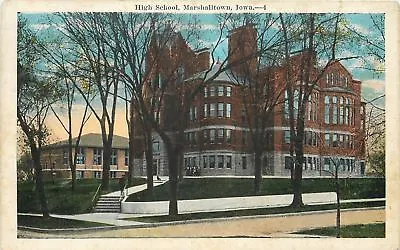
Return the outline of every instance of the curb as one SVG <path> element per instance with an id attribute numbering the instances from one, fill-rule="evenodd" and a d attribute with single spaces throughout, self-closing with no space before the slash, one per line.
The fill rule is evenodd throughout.
<path id="1" fill-rule="evenodd" d="M 150 223 L 146 223 L 134 225 L 128 225 L 116 226 L 114 225 L 97 227 L 85 228 L 77 228 L 55 229 L 45 229 L 32 227 L 22 226 L 18 226 L 17 228 L 29 231 L 43 233 L 61 233 L 88 232 L 102 230 L 134 229 L 137 228 L 150 228 L 164 226 L 201 223 L 216 222 L 227 221 L 232 220 L 251 219 L 255 219 L 277 217 L 301 216 L 313 214 L 320 214 L 336 212 L 336 209 L 332 209 L 330 210 L 326 210 L 310 211 L 295 213 L 274 214 L 264 215 L 241 216 L 233 217 L 214 218 L 206 219 L 200 219 L 179 221 L 163 222 Z M 369 210 L 375 210 L 386 209 L 382 206 L 380 207 L 356 208 L 341 209 L 341 212 Z"/>

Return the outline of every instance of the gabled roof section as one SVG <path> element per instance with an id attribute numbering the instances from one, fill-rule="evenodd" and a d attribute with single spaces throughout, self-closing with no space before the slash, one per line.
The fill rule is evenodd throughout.
<path id="1" fill-rule="evenodd" d="M 221 64 L 220 63 L 216 63 L 212 68 L 211 70 L 207 70 L 197 73 L 190 77 L 184 80 L 187 82 L 194 80 L 200 80 L 204 79 L 206 81 L 210 79 L 212 77 L 217 73 L 221 66 Z M 233 84 L 241 84 L 246 83 L 244 79 L 238 76 L 234 75 L 230 69 L 229 69 L 220 73 L 213 81 L 220 81 L 229 82 Z"/>
<path id="2" fill-rule="evenodd" d="M 101 148 L 103 147 L 102 136 L 101 134 L 94 133 L 90 133 L 88 134 L 82 135 L 80 140 L 79 147 L 86 147 Z M 125 137 L 114 135 L 113 137 L 112 148 L 123 149 L 129 148 L 129 139 Z M 47 146 L 52 148 L 61 147 L 68 145 L 68 140 L 63 140 L 58 142 L 51 144 Z M 73 147 L 75 144 L 77 139 L 76 137 L 72 139 Z"/>

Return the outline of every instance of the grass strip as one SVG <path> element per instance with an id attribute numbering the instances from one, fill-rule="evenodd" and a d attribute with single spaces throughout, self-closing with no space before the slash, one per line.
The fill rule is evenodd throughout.
<path id="1" fill-rule="evenodd" d="M 244 197 L 255 195 L 254 190 L 254 178 L 227 178 L 186 178 L 179 182 L 178 200 L 206 199 L 211 198 Z M 385 197 L 385 178 L 345 178 L 340 180 L 341 199 L 357 199 L 380 198 Z M 260 192 L 256 194 L 261 196 L 268 195 L 276 195 L 289 194 L 293 193 L 292 185 L 290 178 L 269 178 L 262 181 L 262 187 Z M 307 178 L 302 180 L 302 193 L 334 192 L 336 187 L 332 178 Z M 169 196 L 169 182 L 154 188 L 152 195 L 145 191 L 140 192 L 130 195 L 127 200 L 128 202 L 147 201 L 167 201 Z"/>
<path id="2" fill-rule="evenodd" d="M 56 180 L 54 184 L 50 181 L 45 181 L 45 193 L 50 213 L 61 214 L 77 214 L 89 212 L 91 209 L 93 204 L 91 202 L 94 195 L 101 181 L 98 179 L 83 179 L 77 180 L 75 191 L 71 191 L 71 180 Z M 33 181 L 19 182 L 17 188 L 17 210 L 21 213 L 41 213 L 41 208 L 37 193 L 35 190 Z M 110 191 L 119 191 L 119 186 L 118 179 L 110 179 Z M 134 185 L 141 185 L 147 181 L 143 178 L 134 178 Z"/>
<path id="3" fill-rule="evenodd" d="M 385 238 L 385 223 L 377 223 L 373 224 L 366 224 L 354 225 L 342 226 L 340 230 L 341 238 Z M 299 234 L 316 235 L 323 236 L 336 237 L 336 227 L 323 227 L 325 228 L 320 228 L 295 232 L 295 234 Z"/>
<path id="4" fill-rule="evenodd" d="M 264 215 L 277 214 L 294 213 L 312 211 L 319 211 L 336 209 L 336 204 L 329 204 L 325 205 L 308 205 L 298 209 L 295 209 L 291 207 L 265 208 L 253 209 L 238 210 L 234 210 L 214 212 L 202 212 L 196 213 L 180 214 L 176 216 L 163 215 L 157 216 L 146 216 L 142 217 L 126 218 L 125 220 L 135 221 L 149 223 L 163 222 L 180 221 L 187 221 L 200 219 L 223 218 L 236 217 L 247 216 Z M 341 209 L 352 208 L 377 207 L 381 206 L 385 206 L 385 201 L 375 201 L 373 202 L 365 202 L 353 203 L 341 204 Z"/>
<path id="5" fill-rule="evenodd" d="M 18 226 L 24 226 L 45 229 L 59 229 L 82 228 L 87 228 L 105 226 L 110 226 L 110 225 L 102 223 L 93 222 L 76 220 L 72 219 L 68 219 L 52 217 L 35 216 L 25 215 L 17 215 L 17 222 Z"/>

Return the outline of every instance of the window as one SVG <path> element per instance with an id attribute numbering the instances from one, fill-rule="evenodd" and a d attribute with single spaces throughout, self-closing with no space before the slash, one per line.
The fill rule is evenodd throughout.
<path id="1" fill-rule="evenodd" d="M 208 91 L 207 87 L 204 87 L 204 97 L 207 98 L 208 96 Z"/>
<path id="2" fill-rule="evenodd" d="M 210 96 L 215 96 L 215 86 L 210 86 Z"/>
<path id="3" fill-rule="evenodd" d="M 210 138 L 209 139 L 211 143 L 215 143 L 216 136 L 215 132 L 216 133 L 215 129 L 210 129 Z"/>
<path id="4" fill-rule="evenodd" d="M 94 174 L 94 178 L 99 179 L 101 178 L 101 171 L 94 171 L 93 174 Z"/>
<path id="5" fill-rule="evenodd" d="M 215 156 L 209 156 L 209 164 L 210 168 L 215 168 Z"/>
<path id="6" fill-rule="evenodd" d="M 129 164 L 129 150 L 127 149 L 123 150 L 125 151 L 125 166 L 128 166 Z"/>
<path id="7" fill-rule="evenodd" d="M 340 100 L 340 107 L 339 120 L 339 124 L 343 124 L 344 122 L 344 97 L 341 97 Z"/>
<path id="8" fill-rule="evenodd" d="M 311 170 L 315 169 L 313 167 L 313 163 L 312 159 L 313 161 L 312 157 L 308 157 L 308 164 L 310 168 L 310 170 Z"/>
<path id="9" fill-rule="evenodd" d="M 248 135 L 247 131 L 243 131 L 242 134 L 242 145 L 247 145 L 248 139 Z"/>
<path id="10" fill-rule="evenodd" d="M 75 150 L 77 150 L 77 156 L 76 163 L 79 164 L 85 164 L 85 153 L 84 148 L 80 147 L 79 147 Z"/>
<path id="11" fill-rule="evenodd" d="M 349 112 L 350 114 L 350 103 L 349 98 L 346 98 L 345 114 L 344 122 L 347 126 L 350 122 L 349 119 L 350 116 Z"/>
<path id="12" fill-rule="evenodd" d="M 222 155 L 218 155 L 218 168 L 223 168 L 224 164 L 224 156 Z"/>
<path id="13" fill-rule="evenodd" d="M 330 80 L 332 86 L 334 83 L 334 73 L 330 73 L 330 78 L 331 82 Z"/>
<path id="14" fill-rule="evenodd" d="M 224 115 L 224 103 L 218 103 L 218 117 L 223 117 Z"/>
<path id="15" fill-rule="evenodd" d="M 289 119 L 289 101 L 288 92 L 286 89 L 285 93 L 284 108 L 284 119 Z"/>
<path id="16" fill-rule="evenodd" d="M 338 111 L 337 108 L 337 97 L 335 96 L 333 96 L 332 101 L 333 107 L 332 122 L 333 124 L 337 124 L 337 114 L 338 116 L 337 111 Z"/>
<path id="17" fill-rule="evenodd" d="M 208 130 L 203 130 L 203 141 L 205 144 L 208 140 Z"/>
<path id="18" fill-rule="evenodd" d="M 344 145 L 344 135 L 343 134 L 339 134 L 339 147 L 343 147 Z"/>
<path id="19" fill-rule="evenodd" d="M 330 140 L 330 135 L 331 134 L 327 133 L 325 135 L 325 146 L 328 147 L 331 145 Z"/>
<path id="20" fill-rule="evenodd" d="M 216 104 L 215 103 L 211 103 L 210 106 L 210 117 L 216 117 Z"/>
<path id="21" fill-rule="evenodd" d="M 241 122 L 246 123 L 247 120 L 246 111 L 244 107 L 242 110 L 242 116 L 241 114 L 242 120 L 243 121 Z"/>
<path id="22" fill-rule="evenodd" d="M 218 96 L 223 96 L 224 94 L 224 86 L 218 86 Z"/>
<path id="23" fill-rule="evenodd" d="M 192 121 L 196 119 L 197 119 L 197 108 L 196 106 L 192 106 L 191 108 L 190 106 L 189 113 L 189 119 Z"/>
<path id="24" fill-rule="evenodd" d="M 326 124 L 329 124 L 330 120 L 330 100 L 329 96 L 325 96 L 325 102 L 324 100 L 325 106 L 325 120 L 324 120 Z"/>
<path id="25" fill-rule="evenodd" d="M 330 158 L 324 158 L 324 170 L 329 170 L 330 168 Z"/>
<path id="26" fill-rule="evenodd" d="M 314 93 L 314 105 L 315 107 L 313 111 L 313 120 L 316 121 L 317 121 L 318 115 L 319 97 L 318 93 Z"/>
<path id="27" fill-rule="evenodd" d="M 242 167 L 243 169 L 247 169 L 247 157 L 246 156 L 242 156 Z"/>
<path id="28" fill-rule="evenodd" d="M 294 108 L 293 106 L 294 117 L 297 118 L 299 109 L 299 102 L 300 94 L 299 90 L 295 89 L 294 92 L 293 99 L 294 97 Z"/>
<path id="29" fill-rule="evenodd" d="M 312 139 L 313 135 L 312 137 L 313 132 L 311 131 L 307 131 L 305 132 L 307 144 L 311 146 L 312 146 Z"/>
<path id="30" fill-rule="evenodd" d="M 110 171 L 110 178 L 116 178 L 116 173 L 118 172 L 114 171 Z"/>
<path id="31" fill-rule="evenodd" d="M 231 169 L 232 167 L 232 156 L 226 156 L 226 168 Z"/>
<path id="32" fill-rule="evenodd" d="M 345 87 L 348 87 L 349 86 L 348 82 L 348 78 L 346 77 L 344 77 Z"/>
<path id="33" fill-rule="evenodd" d="M 156 153 L 160 152 L 160 142 L 158 141 L 154 141 L 152 145 L 152 149 L 154 153 Z"/>
<path id="34" fill-rule="evenodd" d="M 231 117 L 231 111 L 232 113 L 231 109 L 231 105 L 232 104 L 228 103 L 226 105 L 226 117 L 229 118 Z"/>
<path id="35" fill-rule="evenodd" d="M 222 129 L 218 129 L 217 132 L 217 137 L 219 142 L 222 142 L 224 138 L 224 129 L 220 128 Z"/>
<path id="36" fill-rule="evenodd" d="M 117 165 L 117 151 L 116 149 L 112 149 L 111 151 L 111 155 L 110 164 L 113 165 Z"/>
<path id="37" fill-rule="evenodd" d="M 204 116 L 205 118 L 208 117 L 208 104 L 204 104 Z"/>
<path id="38" fill-rule="evenodd" d="M 329 83 L 329 74 L 326 74 L 326 84 L 328 87 Z"/>
<path id="39" fill-rule="evenodd" d="M 303 157 L 303 169 L 306 170 L 307 170 L 307 158 L 305 157 Z"/>
<path id="40" fill-rule="evenodd" d="M 332 135 L 332 146 L 334 147 L 338 147 L 338 133 L 337 135 L 336 133 Z"/>
<path id="41" fill-rule="evenodd" d="M 207 156 L 203 156 L 203 168 L 207 168 L 207 161 L 208 157 Z"/>
<path id="42" fill-rule="evenodd" d="M 232 130 L 231 129 L 227 129 L 226 132 L 226 142 L 230 144 L 231 142 L 232 144 Z"/>
<path id="43" fill-rule="evenodd" d="M 154 111 L 154 118 L 157 123 L 160 123 L 160 112 L 156 111 Z"/>
<path id="44" fill-rule="evenodd" d="M 93 165 L 101 165 L 102 163 L 102 149 L 98 148 L 94 148 L 93 151 Z"/>
<path id="45" fill-rule="evenodd" d="M 293 165 L 293 160 L 291 156 L 285 156 L 285 169 L 291 169 Z"/>
<path id="46" fill-rule="evenodd" d="M 289 144 L 290 142 L 290 131 L 288 130 L 284 130 L 284 143 Z"/>
<path id="47" fill-rule="evenodd" d="M 68 151 L 67 150 L 63 150 L 63 163 L 64 165 L 68 164 Z"/>
<path id="48" fill-rule="evenodd" d="M 227 86 L 226 89 L 226 96 L 230 97 L 232 94 L 232 87 L 231 86 Z"/>

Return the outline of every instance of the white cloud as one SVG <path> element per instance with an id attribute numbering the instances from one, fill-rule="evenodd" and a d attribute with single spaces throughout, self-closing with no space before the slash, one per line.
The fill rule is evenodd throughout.
<path id="1" fill-rule="evenodd" d="M 366 27 L 359 24 L 355 24 L 353 23 L 349 25 L 350 29 L 354 30 L 355 31 L 361 35 L 365 35 L 364 36 L 371 34 L 371 31 L 366 28 Z"/>
<path id="2" fill-rule="evenodd" d="M 372 89 L 377 92 L 382 93 L 384 93 L 385 89 L 385 82 L 384 80 L 370 79 L 371 80 L 366 80 L 362 81 L 362 85 L 364 88 L 368 88 Z"/>

